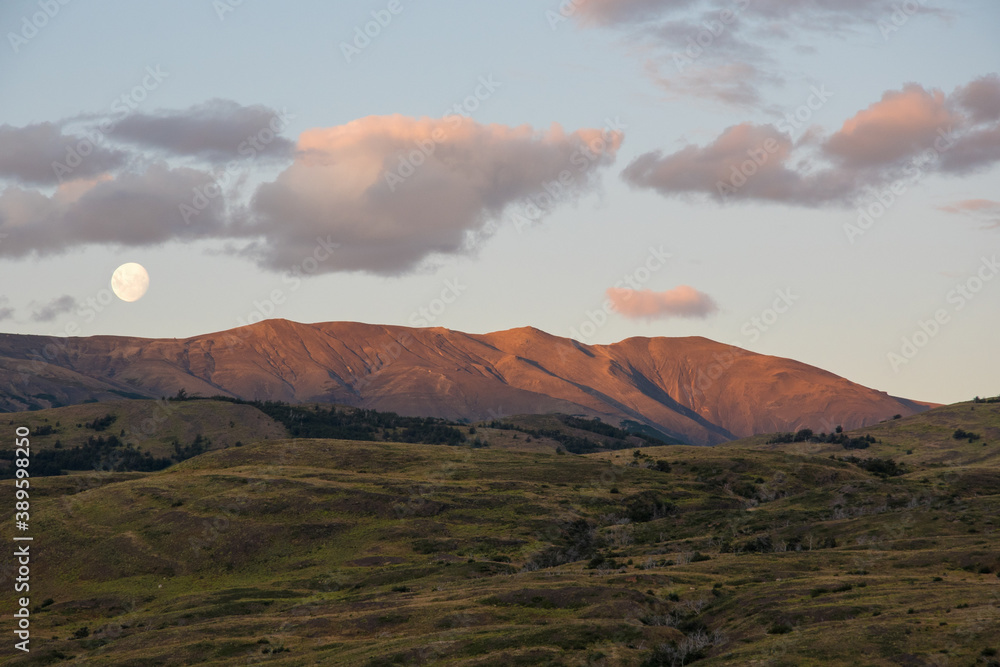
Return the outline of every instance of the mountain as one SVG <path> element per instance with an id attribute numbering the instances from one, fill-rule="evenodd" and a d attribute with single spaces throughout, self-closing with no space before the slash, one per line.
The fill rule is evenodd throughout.
<path id="1" fill-rule="evenodd" d="M 109 336 L 62 338 L 0 334 L 0 409 L 10 411 L 51 407 L 88 401 L 173 395 L 183 388 L 188 394 L 221 395 L 251 399 L 331 403 L 453 419 L 484 420 L 510 415 L 558 412 L 598 417 L 614 424 L 630 419 L 693 444 L 715 444 L 754 434 L 807 428 L 829 431 L 838 424 L 850 429 L 924 411 L 927 405 L 863 387 L 833 374 L 793 360 L 757 354 L 702 338 L 632 338 L 610 345 L 586 345 L 528 327 L 480 335 L 439 328 L 420 329 L 345 322 L 303 324 L 277 319 L 235 329 L 183 339 L 149 339 Z"/>

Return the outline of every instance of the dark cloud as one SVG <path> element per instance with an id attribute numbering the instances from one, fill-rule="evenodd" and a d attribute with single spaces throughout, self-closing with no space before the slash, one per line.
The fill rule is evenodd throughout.
<path id="1" fill-rule="evenodd" d="M 99 142 L 95 143 L 88 138 L 64 133 L 60 126 L 47 122 L 22 127 L 0 126 L 0 177 L 16 180 L 26 184 L 50 185 L 69 180 L 91 178 L 123 166 L 128 158 L 128 153 L 106 147 Z"/>
<path id="2" fill-rule="evenodd" d="M 77 301 L 72 297 L 68 295 L 64 295 L 56 298 L 41 306 L 34 309 L 31 315 L 32 322 L 51 322 L 61 315 L 73 311 L 77 306 Z"/>
<path id="3" fill-rule="evenodd" d="M 287 158 L 291 153 L 295 143 L 279 134 L 287 127 L 291 117 L 287 112 L 274 110 L 261 105 L 244 106 L 229 100 L 215 99 L 184 110 L 164 110 L 153 113 L 132 113 L 116 124 L 113 133 L 115 140 L 131 143 L 145 148 L 161 150 L 174 155 L 191 155 L 213 160 L 241 159 L 261 155 Z"/>

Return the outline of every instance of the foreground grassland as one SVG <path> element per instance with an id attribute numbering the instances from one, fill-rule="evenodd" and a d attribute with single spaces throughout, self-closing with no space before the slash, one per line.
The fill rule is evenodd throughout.
<path id="1" fill-rule="evenodd" d="M 767 446 L 762 438 L 714 448 L 674 446 L 578 455 L 501 448 L 272 438 L 209 452 L 155 473 L 83 473 L 33 480 L 32 654 L 0 648 L 2 664 L 173 665 L 607 665 L 990 665 L 1000 646 L 1000 461 L 1000 404 L 963 404 L 860 431 L 883 441 L 862 452 L 806 442 Z M 883 478 L 830 456 L 891 457 L 906 464 L 905 475 Z M 957 427 L 982 435 L 975 443 L 951 437 Z M 214 429 L 229 428 L 229 419 L 213 415 Z M 1 527 L 8 537 L 16 532 L 9 518 Z M 480 427 L 478 434 L 489 442 L 494 431 Z M 11 589 L 11 565 L 0 576 Z M 2 492 L 12 499 L 12 480 Z"/>

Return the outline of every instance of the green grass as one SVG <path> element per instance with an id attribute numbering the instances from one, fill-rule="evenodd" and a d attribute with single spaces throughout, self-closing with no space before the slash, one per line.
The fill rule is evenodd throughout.
<path id="1" fill-rule="evenodd" d="M 683 654 L 703 665 L 849 665 L 984 664 L 1000 630 L 1000 556 L 996 550 L 1000 503 L 996 458 L 976 458 L 968 442 L 950 439 L 956 427 L 974 431 L 990 444 L 1000 404 L 962 404 L 867 429 L 884 443 L 859 452 L 806 451 L 808 442 L 766 447 L 754 441 L 713 448 L 668 446 L 578 456 L 503 448 L 496 443 L 487 448 L 272 438 L 209 452 L 155 474 L 84 474 L 32 480 L 32 533 L 37 556 L 32 570 L 33 655 L 8 657 L 6 664 L 59 664 L 57 653 L 96 665 L 238 665 L 260 660 L 279 665 L 654 665 Z M 902 458 L 910 472 L 883 479 L 830 454 Z M 224 414 L 209 412 L 205 429 L 229 426 Z M 100 417 L 117 405 L 80 406 Z M 17 425 L 40 418 L 37 413 L 10 415 Z M 913 448 L 914 455 L 897 457 L 899 448 Z M 184 404 L 217 410 L 205 401 Z M 15 532 L 7 518 L 3 534 Z"/>
<path id="2" fill-rule="evenodd" d="M 38 450 L 51 449 L 58 440 L 66 448 L 81 445 L 91 436 L 114 435 L 157 457 L 173 455 L 172 441 L 176 439 L 186 446 L 199 434 L 210 438 L 215 448 L 234 446 L 238 442 L 247 444 L 264 439 L 288 437 L 285 428 L 253 407 L 217 401 L 182 402 L 142 400 L 122 400 L 99 403 L 92 403 L 20 413 L 0 414 L 0 423 L 29 427 L 33 433 L 32 444 Z M 114 420 L 104 431 L 95 431 L 85 426 L 107 415 L 113 416 Z M 36 435 L 42 429 L 54 431 L 46 435 Z"/>

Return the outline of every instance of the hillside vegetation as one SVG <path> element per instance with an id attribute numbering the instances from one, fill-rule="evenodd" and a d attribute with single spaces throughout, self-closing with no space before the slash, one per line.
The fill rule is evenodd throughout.
<path id="1" fill-rule="evenodd" d="M 581 454 L 546 452 L 472 446 L 474 437 L 493 437 L 481 424 L 462 446 L 281 437 L 210 451 L 155 473 L 89 473 L 33 479 L 32 655 L 11 657 L 6 664 L 205 665 L 569 665 L 995 665 L 1000 633 L 1000 556 L 997 551 L 1000 469 L 995 458 L 1000 404 L 963 404 L 863 429 L 878 441 L 862 451 L 806 442 L 765 445 L 768 438 L 718 447 L 660 446 Z M 893 476 L 868 469 L 866 458 L 890 459 L 904 468 Z M 979 440 L 955 439 L 957 429 L 980 434 Z M 33 413 L 9 415 L 16 425 L 38 417 Z M 199 401 L 183 404 L 213 410 L 222 409 Z"/>

